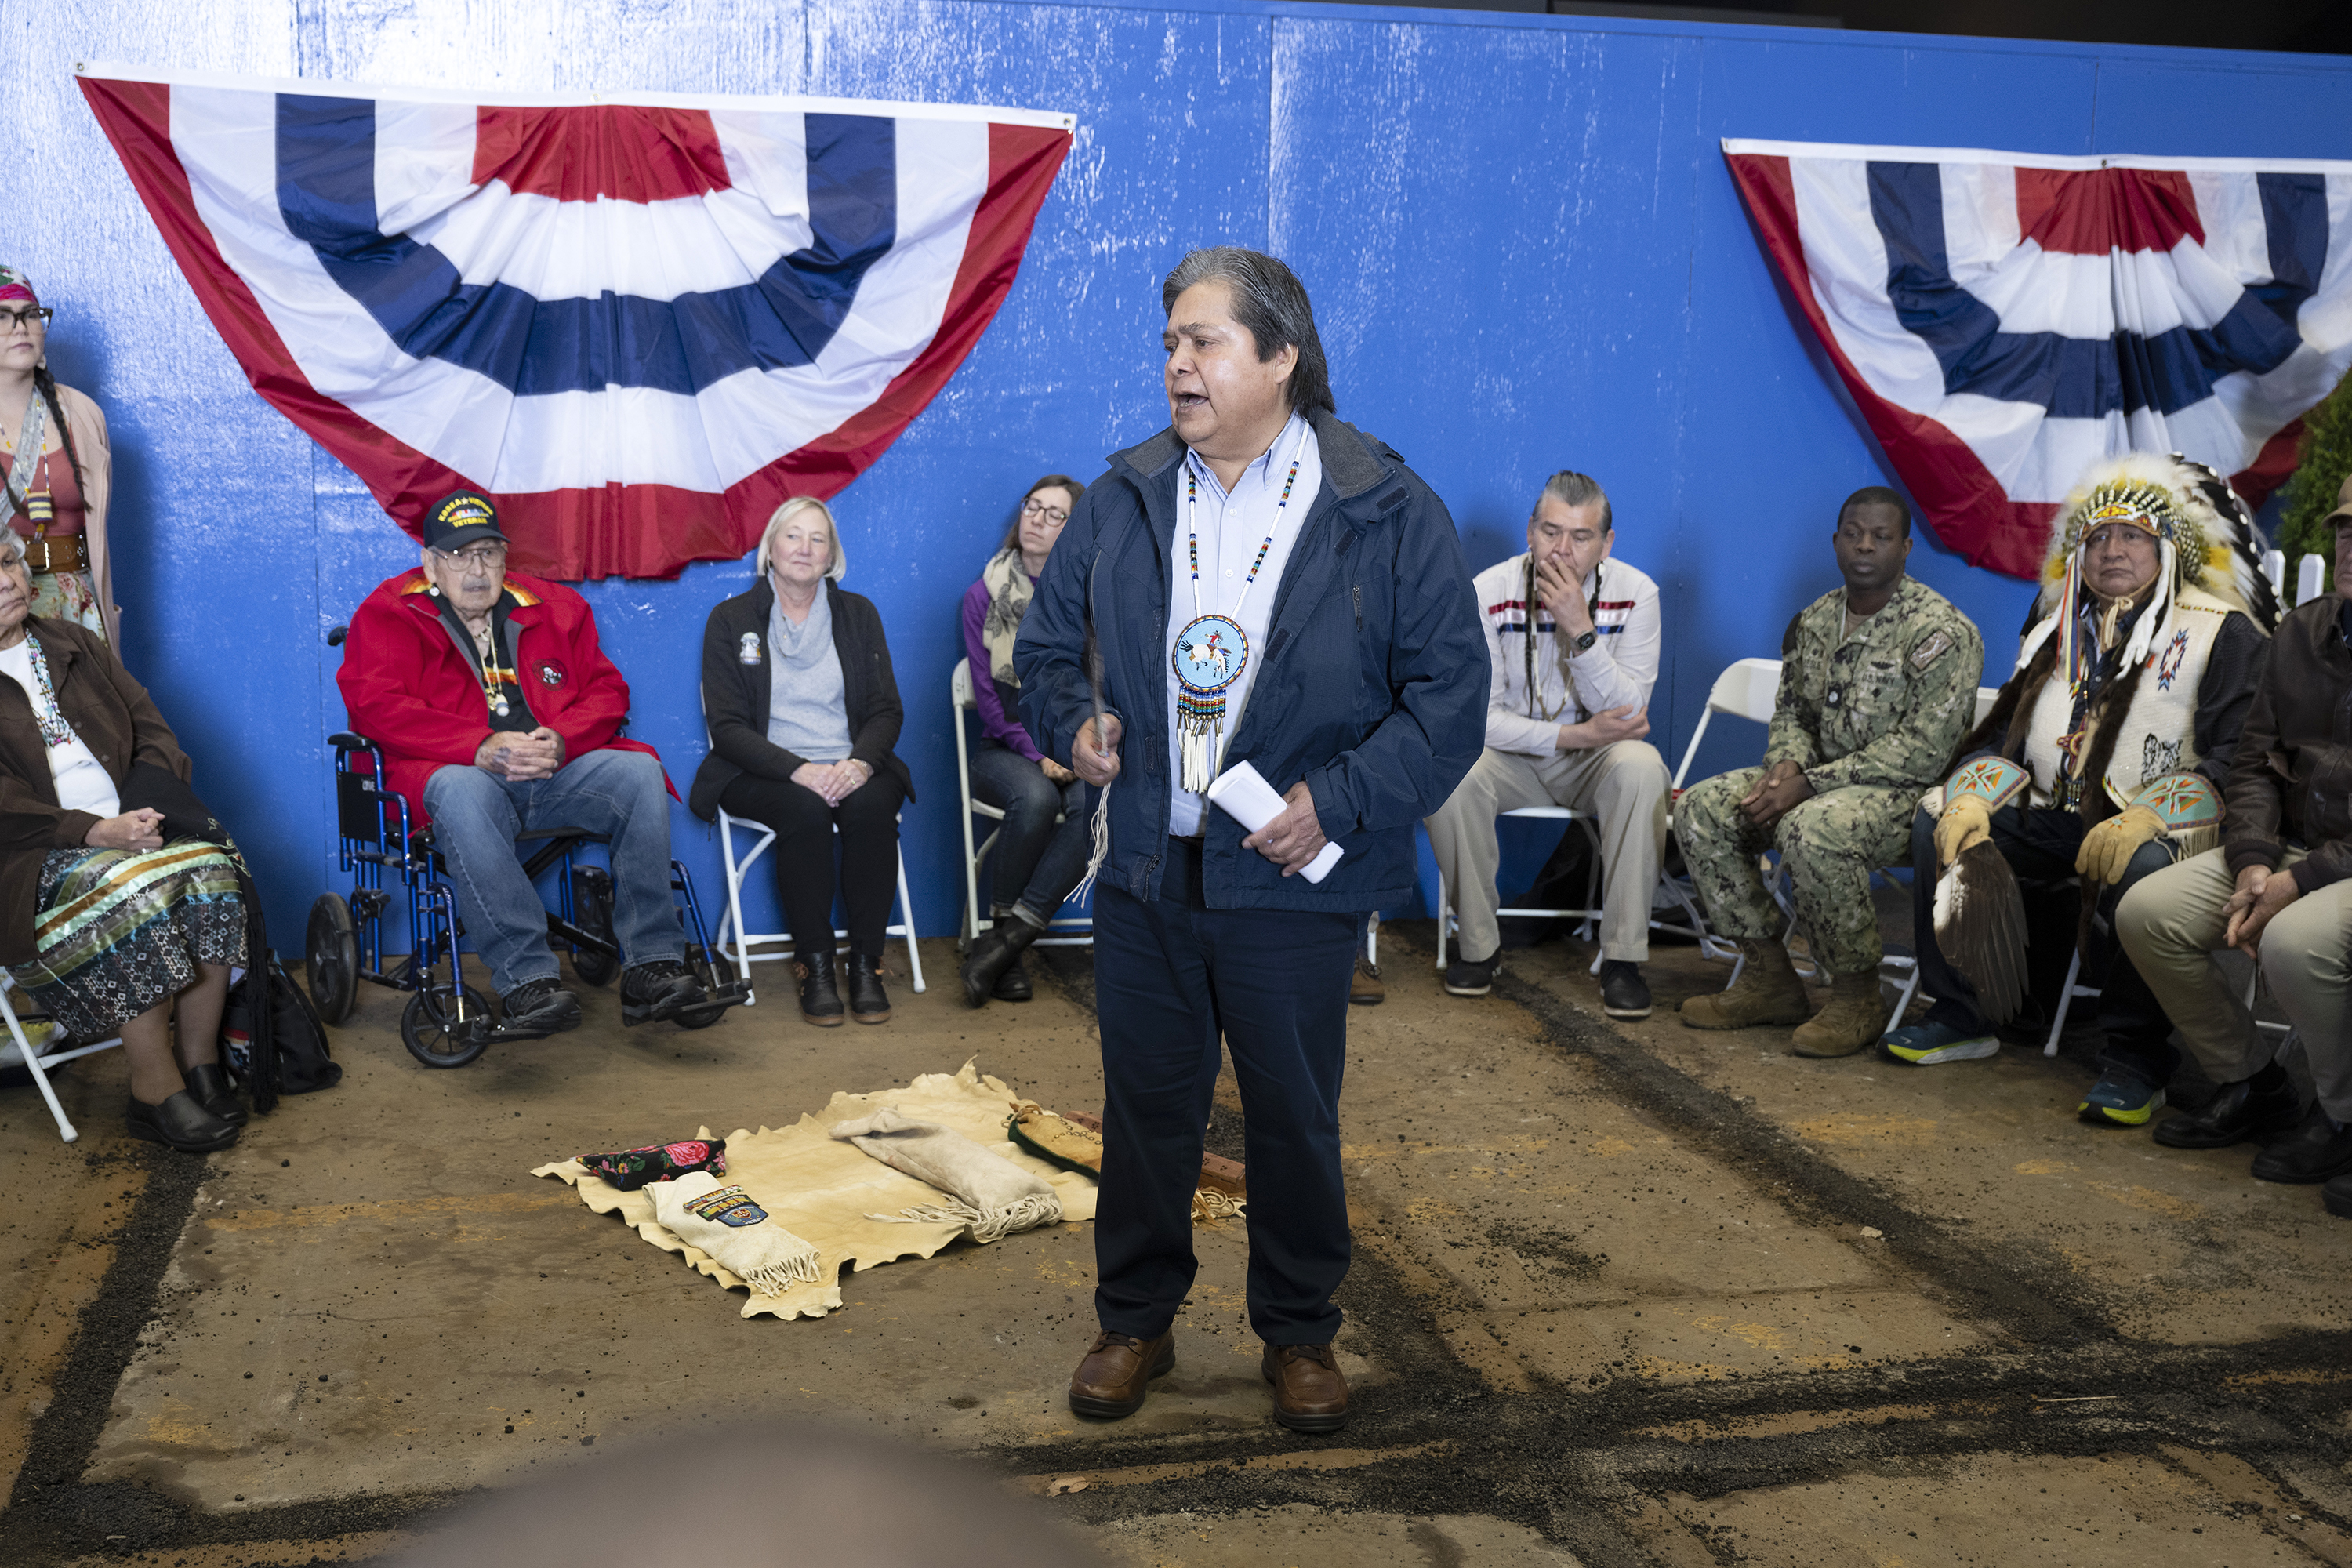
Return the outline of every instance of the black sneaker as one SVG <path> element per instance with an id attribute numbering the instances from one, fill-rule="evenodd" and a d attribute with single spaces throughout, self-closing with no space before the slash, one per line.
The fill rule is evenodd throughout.
<path id="1" fill-rule="evenodd" d="M 623 975 L 621 990 L 624 1024 L 671 1019 L 683 1011 L 703 1005 L 709 998 L 701 982 L 688 967 L 678 960 L 656 960 L 631 967 Z"/>
<path id="2" fill-rule="evenodd" d="M 1647 1017 L 1652 1010 L 1652 996 L 1637 964 L 1629 961 L 1603 961 L 1600 973 L 1601 994 L 1605 1013 L 1609 1017 L 1623 1020 L 1636 1020 Z"/>
<path id="3" fill-rule="evenodd" d="M 1448 994 L 1469 997 L 1481 996 L 1488 994 L 1499 964 L 1499 953 L 1479 962 L 1457 961 L 1446 969 L 1444 978 L 1444 988 Z"/>
<path id="4" fill-rule="evenodd" d="M 578 1027 L 583 1018 L 577 995 L 564 988 L 558 978 L 550 976 L 522 982 L 499 998 L 499 1034 L 505 1039 L 536 1039 Z"/>

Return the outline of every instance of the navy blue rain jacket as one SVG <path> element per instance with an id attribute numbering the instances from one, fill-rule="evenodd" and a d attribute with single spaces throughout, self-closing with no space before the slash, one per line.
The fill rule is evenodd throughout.
<path id="1" fill-rule="evenodd" d="M 1325 477 L 1279 585 L 1259 670 L 1237 727 L 1227 734 L 1223 766 L 1248 759 L 1278 794 L 1307 781 L 1324 832 L 1345 856 L 1319 887 L 1242 847 L 1243 826 L 1213 806 L 1205 817 L 1204 889 L 1209 907 L 1356 912 L 1402 902 L 1416 884 L 1412 825 L 1442 805 L 1482 753 L 1491 674 L 1472 582 L 1452 521 L 1440 499 L 1385 445 L 1327 414 L 1312 415 Z M 1050 557 L 1014 646 L 1022 718 L 1042 752 L 1067 766 L 1076 733 L 1094 711 L 1083 665 L 1089 596 L 1105 664 L 1105 704 L 1122 721 L 1121 772 L 1110 791 L 1110 847 L 1100 879 L 1144 900 L 1158 896 L 1171 812 L 1167 630 L 1183 443 L 1169 430 L 1109 458 L 1109 472 L 1087 488 Z"/>

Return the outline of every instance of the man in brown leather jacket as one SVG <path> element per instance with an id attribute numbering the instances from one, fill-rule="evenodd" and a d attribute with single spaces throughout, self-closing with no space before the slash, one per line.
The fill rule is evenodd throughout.
<path id="1" fill-rule="evenodd" d="M 2159 1124 L 2156 1141 L 2175 1148 L 2216 1148 L 2274 1133 L 2289 1133 L 2253 1160 L 2252 1175 L 2268 1181 L 2327 1184 L 2327 1207 L 2350 1217 L 2352 1211 L 2352 479 L 2347 479 L 2333 515 L 2336 594 L 2300 605 L 2281 624 L 2228 778 L 2224 846 L 2143 879 L 2120 903 L 2116 922 L 2126 951 L 2208 1075 L 2224 1086 L 2204 1111 Z M 2258 958 L 2266 982 L 2301 1036 L 2315 1079 L 2317 1101 L 2306 1113 L 2267 1036 L 2210 957 L 2225 945 Z"/>

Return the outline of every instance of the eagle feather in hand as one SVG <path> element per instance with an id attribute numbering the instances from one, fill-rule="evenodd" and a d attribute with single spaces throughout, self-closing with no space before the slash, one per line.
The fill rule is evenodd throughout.
<path id="1" fill-rule="evenodd" d="M 1934 893 L 1933 921 L 1937 942 L 1949 964 L 1974 990 L 1977 1008 L 1990 1027 L 1998 1028 L 2017 1015 L 2026 994 L 2026 920 L 2019 884 L 2007 860 L 1990 841 L 1981 841 L 1962 851 L 1938 879 Z"/>

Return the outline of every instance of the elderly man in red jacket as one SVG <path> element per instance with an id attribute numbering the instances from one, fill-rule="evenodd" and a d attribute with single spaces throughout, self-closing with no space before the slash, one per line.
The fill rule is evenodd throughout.
<path id="1" fill-rule="evenodd" d="M 615 893 L 614 934 L 623 951 L 622 1002 L 627 1022 L 670 1018 L 707 998 L 684 960 L 684 934 L 670 895 L 669 782 L 651 748 L 617 735 L 630 706 L 627 683 L 600 647 L 591 609 L 571 588 L 506 570 L 508 542 L 488 498 L 465 490 L 441 500 L 426 516 L 422 566 L 379 584 L 352 616 L 339 680 L 352 726 L 384 749 L 389 783 L 434 829 L 436 844 L 457 885 L 471 937 L 494 976 L 504 1037 L 539 1038 L 579 1025 L 579 999 L 563 986 L 546 937 L 545 910 L 515 851 L 519 834 L 572 826 L 607 836 Z"/>

